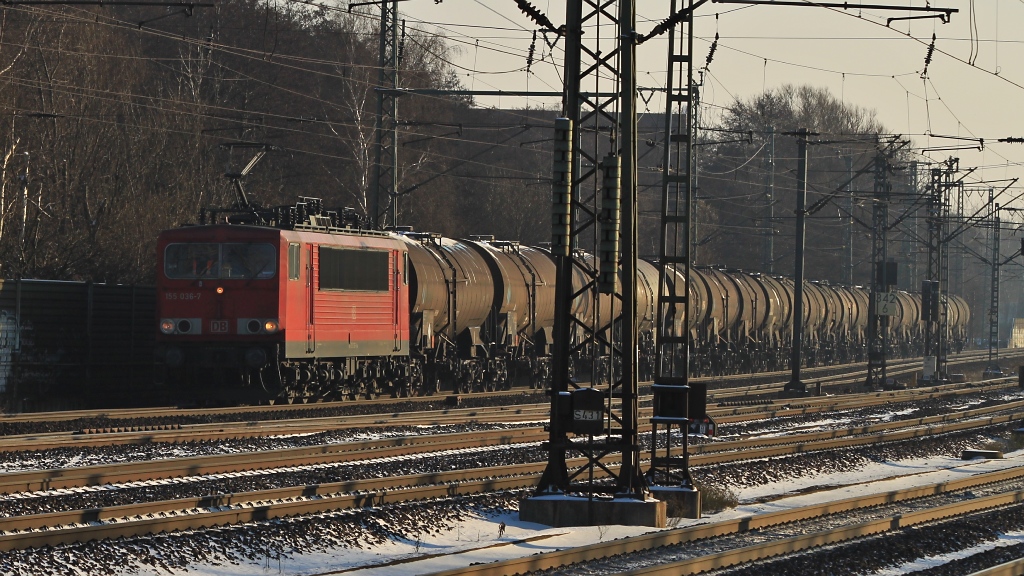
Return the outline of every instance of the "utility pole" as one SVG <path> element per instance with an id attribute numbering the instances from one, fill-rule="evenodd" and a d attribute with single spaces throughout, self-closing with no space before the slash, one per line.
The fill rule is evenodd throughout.
<path id="1" fill-rule="evenodd" d="M 853 198 L 853 183 L 854 179 L 853 166 L 853 158 L 852 153 L 845 156 L 848 179 L 846 190 L 846 212 L 843 241 L 845 248 L 844 278 L 847 285 L 854 286 L 854 261 L 853 238 L 853 209 L 854 205 Z"/>
<path id="2" fill-rule="evenodd" d="M 693 117 L 689 125 L 693 127 L 690 146 L 688 146 L 691 157 L 689 163 L 691 176 L 690 181 L 692 188 L 694 207 L 691 211 L 690 216 L 692 227 L 690 235 L 690 253 L 692 262 L 696 264 L 699 260 L 698 250 L 700 245 L 700 235 L 699 216 L 696 210 L 696 205 L 700 192 L 698 181 L 698 164 L 696 140 L 696 127 L 700 125 L 700 85 L 694 81 L 690 89 L 690 101 L 687 108 L 686 114 Z"/>
<path id="3" fill-rule="evenodd" d="M 918 223 L 919 208 L 914 208 L 910 225 L 912 232 L 908 234 L 904 228 L 903 235 L 903 247 L 902 252 L 907 263 L 906 272 L 906 278 L 902 284 L 908 292 L 912 292 L 918 284 L 918 267 L 917 258 L 918 252 L 916 240 L 919 236 Z M 918 185 L 917 162 L 911 161 L 909 167 L 909 178 L 907 198 L 914 199 L 918 198 Z"/>
<path id="4" fill-rule="evenodd" d="M 868 362 L 866 386 L 869 390 L 886 385 L 886 359 L 888 348 L 887 336 L 888 328 L 888 316 L 896 313 L 897 303 L 895 293 L 890 290 L 897 280 L 895 263 L 888 261 L 887 250 L 888 208 L 890 187 L 888 179 L 889 163 L 885 152 L 879 149 L 876 155 L 875 162 L 872 216 L 872 241 L 871 276 L 868 324 Z"/>
<path id="5" fill-rule="evenodd" d="M 567 1 L 565 26 L 557 29 L 541 11 L 524 1 L 519 8 L 539 25 L 565 38 L 563 118 L 557 120 L 552 192 L 552 251 L 557 268 L 549 440 L 544 446 L 550 456 L 535 497 L 522 502 L 520 518 L 552 525 L 621 523 L 628 517 L 635 524 L 664 526 L 665 502 L 650 501 L 647 478 L 639 475 L 639 448 L 637 440 L 636 303 L 632 290 L 636 272 L 635 219 L 635 101 L 636 95 L 635 46 L 668 31 L 670 36 L 668 85 L 659 273 L 659 307 L 657 315 L 657 354 L 652 425 L 666 425 L 668 446 L 664 457 L 652 453 L 650 479 L 679 483 L 659 492 L 666 495 L 675 490 L 686 510 L 673 516 L 699 514 L 699 497 L 688 478 L 686 447 L 689 422 L 704 408 L 705 397 L 689 385 L 688 281 L 692 252 L 691 226 L 695 185 L 693 181 L 697 102 L 692 60 L 694 10 L 710 0 L 679 0 L 686 5 L 677 10 L 677 0 L 670 0 L 670 15 L 645 36 L 637 34 L 635 0 Z M 614 181 L 610 162 L 601 162 L 602 151 L 619 156 L 621 184 L 622 291 L 612 294 L 611 310 L 619 303 L 621 332 L 587 324 L 571 315 L 574 297 L 606 291 L 613 282 L 603 254 L 597 271 L 576 249 L 588 233 L 594 244 L 609 242 L 610 216 L 597 202 L 608 197 L 608 185 L 596 186 L 597 174 L 603 174 L 602 182 Z M 589 388 L 570 378 L 570 359 L 587 352 L 598 365 L 603 350 L 610 350 L 611 385 L 603 389 L 595 373 Z M 610 98 L 580 92 L 584 81 L 593 86 L 608 81 L 620 91 Z M 577 481 L 599 469 L 614 476 L 614 486 Z M 668 455 L 673 441 L 670 429 L 678 424 L 683 441 L 683 458 Z M 570 475 L 566 467 L 566 452 L 583 453 L 588 462 Z M 675 107 L 685 109 L 686 129 L 671 134 Z M 593 32 L 613 23 L 618 33 L 612 38 Z M 618 475 L 604 462 L 620 453 Z M 892 9 L 952 13 L 957 9 L 905 8 Z M 675 28 L 682 28 L 686 41 L 674 43 Z M 802 227 L 805 213 L 803 200 L 797 214 Z M 756 0 L 717 0 L 728 3 L 760 3 Z M 584 285 L 574 286 L 574 272 L 579 272 Z M 610 501 L 599 498 L 610 491 L 616 496 Z M 805 157 L 807 130 L 801 131 Z M 802 186 L 806 195 L 806 156 Z M 582 502 L 573 495 L 586 495 Z M 802 293 L 801 278 L 796 289 Z"/>
<path id="6" fill-rule="evenodd" d="M 955 271 L 955 275 L 950 274 L 954 280 L 949 288 L 955 294 L 964 294 L 965 268 L 965 259 L 966 246 L 963 234 L 959 234 L 956 239 L 955 249 L 955 259 L 953 263 L 953 267 Z M 964 183 L 961 181 L 956 183 L 957 194 L 956 213 L 954 219 L 956 229 L 961 229 L 965 224 L 965 211 L 964 204 L 965 194 Z"/>
<path id="7" fill-rule="evenodd" d="M 656 317 L 656 373 L 653 386 L 652 449 L 651 465 L 648 473 L 654 494 L 675 502 L 678 509 L 674 516 L 699 518 L 701 514 L 700 497 L 689 473 L 688 440 L 690 421 L 704 417 L 706 409 L 706 383 L 690 383 L 689 282 L 696 233 L 689 227 L 694 215 L 695 187 L 692 177 L 695 159 L 693 153 L 697 128 L 697 101 L 693 62 L 693 11 L 700 2 L 683 0 L 682 12 L 677 12 L 678 0 L 671 0 L 671 13 L 684 15 L 679 21 L 679 33 L 673 28 L 669 30 L 666 105 L 663 166 L 658 269 L 661 290 Z M 678 434 L 673 437 L 672 430 L 678 427 Z"/>
<path id="8" fill-rule="evenodd" d="M 806 393 L 806 386 L 801 380 L 802 347 L 803 341 L 803 305 L 804 255 L 806 236 L 806 226 L 807 162 L 807 137 L 818 135 L 802 128 L 794 133 L 785 133 L 797 137 L 798 146 L 796 228 L 795 243 L 794 296 L 793 327 L 791 357 L 791 379 L 784 387 L 784 393 L 802 395 Z"/>
<path id="9" fill-rule="evenodd" d="M 391 225 L 397 225 L 397 214 L 398 146 L 397 137 L 398 57 L 398 0 L 380 0 L 381 9 L 379 39 L 379 77 L 377 91 L 377 106 L 376 110 L 374 180 L 373 189 L 369 192 L 368 211 L 372 226 L 378 229 L 383 228 L 387 219 L 381 208 L 381 199 L 385 198 L 390 201 L 392 209 Z"/>
<path id="10" fill-rule="evenodd" d="M 950 244 L 947 240 L 950 217 L 950 196 L 952 188 L 956 185 L 953 181 L 954 176 L 958 169 L 959 159 L 950 157 L 946 162 L 946 166 L 943 174 L 942 201 L 940 208 L 941 217 L 939 223 L 942 240 L 939 245 L 941 270 L 938 297 L 938 346 L 937 369 L 943 379 L 947 379 L 948 372 L 947 367 L 949 348 L 948 309 L 947 295 L 949 291 L 950 264 L 949 251 Z"/>
<path id="11" fill-rule="evenodd" d="M 769 127 L 767 133 L 767 154 L 765 160 L 765 201 L 764 214 L 762 222 L 762 272 L 769 274 L 773 274 L 774 254 L 774 202 L 775 142 L 775 127 Z"/>
<path id="12" fill-rule="evenodd" d="M 927 279 L 922 281 L 922 320 L 925 325 L 925 356 L 923 372 L 923 380 L 937 382 L 945 379 L 946 351 L 946 314 L 943 288 L 947 274 L 947 261 L 946 223 L 948 216 L 947 192 L 951 185 L 952 174 L 955 170 L 956 159 L 950 159 L 944 168 L 931 168 L 928 189 L 927 224 L 928 228 L 928 256 Z"/>
<path id="13" fill-rule="evenodd" d="M 997 372 L 1001 375 L 1002 371 L 998 364 L 999 315 L 1000 245 L 1000 227 L 999 204 L 994 202 L 994 189 L 990 188 L 988 201 L 991 212 L 991 253 L 990 298 L 988 340 L 988 365 L 985 372 Z"/>
<path id="14" fill-rule="evenodd" d="M 549 460 L 534 496 L 520 505 L 521 519 L 558 526 L 622 523 L 664 527 L 666 504 L 649 498 L 650 492 L 640 466 L 638 410 L 638 347 L 636 283 L 637 270 L 636 101 L 635 53 L 637 44 L 635 0 L 618 0 L 614 13 L 608 5 L 572 0 L 566 3 L 565 43 L 563 117 L 556 121 L 552 216 L 552 251 L 557 268 L 549 440 L 544 444 Z M 606 302 L 614 317 L 597 319 L 591 325 L 572 315 L 573 300 L 595 296 L 600 310 Z M 572 358 L 590 355 L 592 367 L 605 363 L 607 377 L 592 368 L 588 384 L 570 376 Z M 596 20 L 604 22 L 614 14 L 617 34 L 610 39 L 583 32 Z M 619 465 L 611 484 L 594 482 L 595 472 L 612 472 L 612 460 Z M 583 454 L 588 462 L 570 473 L 566 454 Z M 608 82 L 618 91 L 585 93 L 580 88 Z M 532 8 L 526 14 L 547 28 L 555 29 L 546 16 Z M 592 246 L 600 252 L 597 263 L 580 250 Z M 583 278 L 583 286 L 575 285 L 574 278 Z"/>

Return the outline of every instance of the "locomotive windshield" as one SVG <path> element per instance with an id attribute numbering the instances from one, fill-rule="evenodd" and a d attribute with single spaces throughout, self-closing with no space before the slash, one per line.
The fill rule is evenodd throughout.
<path id="1" fill-rule="evenodd" d="M 276 275 L 277 251 L 273 245 L 264 243 L 176 243 L 167 245 L 165 252 L 165 275 L 171 279 L 268 279 Z"/>

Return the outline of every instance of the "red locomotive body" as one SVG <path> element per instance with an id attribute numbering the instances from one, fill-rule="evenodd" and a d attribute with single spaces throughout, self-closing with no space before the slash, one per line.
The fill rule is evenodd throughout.
<path id="1" fill-rule="evenodd" d="M 409 294 L 406 245 L 399 239 L 388 234 L 312 227 L 288 230 L 269 227 L 223 224 L 182 228 L 161 233 L 158 242 L 158 362 L 171 371 L 188 371 L 174 381 L 235 383 L 258 390 L 298 389 L 315 382 L 330 382 L 350 389 L 350 393 L 377 393 L 385 390 L 365 389 L 369 382 L 379 382 L 382 372 L 393 386 L 408 375 L 387 359 L 409 355 Z"/>

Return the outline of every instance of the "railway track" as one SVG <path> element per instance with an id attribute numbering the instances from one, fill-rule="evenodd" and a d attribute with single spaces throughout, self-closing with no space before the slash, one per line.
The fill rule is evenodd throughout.
<path id="1" fill-rule="evenodd" d="M 0 473 L 0 492 L 8 493 L 86 487 L 141 480 L 156 480 L 202 474 L 220 474 L 263 469 L 345 463 L 372 458 L 391 458 L 470 448 L 500 448 L 526 444 L 538 444 L 548 437 L 541 427 L 510 430 L 410 437 L 276 450 L 118 463 L 58 469 Z M 691 446 L 691 465 L 697 466 L 732 462 L 754 458 L 767 458 L 948 433 L 1015 422 L 1024 417 L 1024 400 L 1001 406 L 994 406 L 922 418 L 835 430 L 711 443 Z M 994 412 L 1007 412 L 993 417 Z"/>
<path id="2" fill-rule="evenodd" d="M 546 422 L 549 414 L 549 403 L 542 403 L 435 411 L 276 420 L 190 424 L 137 429 L 93 429 L 81 431 L 15 435 L 0 437 L 0 452 L 138 444 L 226 441 L 236 439 L 298 435 L 387 426 L 439 426 L 469 424 L 524 425 L 533 422 Z M 867 394 L 766 400 L 750 405 L 709 407 L 708 412 L 719 423 L 734 423 L 766 418 L 785 417 L 882 405 L 891 402 L 912 399 L 920 400 L 989 392 L 1012 387 L 1015 383 L 1011 377 L 978 384 L 965 383 L 948 384 L 926 388 L 877 392 Z M 650 396 L 641 397 L 641 417 L 650 417 Z"/>
<path id="3" fill-rule="evenodd" d="M 449 571 L 435 572 L 431 576 L 452 576 L 459 574 L 478 576 L 497 576 L 553 570 L 572 575 L 571 565 L 580 565 L 579 573 L 645 576 L 694 574 L 797 552 L 811 548 L 902 529 L 938 520 L 958 517 L 999 507 L 1014 506 L 1021 511 L 1024 500 L 1024 467 L 976 475 L 963 479 L 856 497 L 655 533 L 577 548 L 488 564 L 475 565 Z M 894 514 L 878 514 L 869 521 L 810 531 L 799 523 L 928 498 L 939 501 L 937 497 L 1004 483 L 1011 487 L 988 496 L 967 499 L 961 502 L 928 506 L 921 510 Z M 722 552 L 697 555 L 693 548 L 680 545 L 756 532 L 766 534 L 766 529 L 789 525 L 789 532 L 804 532 L 796 536 L 770 538 L 760 544 L 733 548 Z M 607 566 L 626 563 L 652 564 L 641 568 L 618 570 Z M 695 556 L 672 562 L 661 561 L 673 554 Z M 616 561 L 602 564 L 595 561 L 617 557 Z"/>
<path id="4" fill-rule="evenodd" d="M 188 530 L 314 513 L 500 490 L 524 489 L 535 485 L 545 464 L 533 462 L 517 466 L 492 467 L 385 479 L 380 478 L 271 489 L 245 493 L 221 494 L 98 508 L 7 517 L 0 522 L 0 550 L 183 530 Z M 340 463 L 443 451 L 464 451 L 473 446 L 506 446 L 514 440 L 539 442 L 543 435 L 523 430 L 520 434 L 483 438 L 479 433 L 456 435 L 444 439 L 428 438 L 423 446 L 409 445 L 381 447 L 388 442 L 365 443 L 332 453 L 315 450 L 282 451 L 276 454 L 247 454 L 89 467 L 74 469 L 7 474 L 0 476 L 0 489 L 13 493 L 104 485 L 108 491 L 116 488 L 116 483 L 216 474 Z M 802 434 L 784 438 L 757 438 L 697 446 L 690 462 L 696 467 L 764 458 L 774 458 L 913 439 L 986 428 L 1015 421 L 1024 416 L 1024 411 L 990 418 L 987 413 L 1024 407 L 1023 400 L 1011 406 L 986 408 L 904 422 L 893 422 L 844 430 Z"/>
<path id="5" fill-rule="evenodd" d="M 535 485 L 544 466 L 538 445 L 547 438 L 541 426 L 529 424 L 547 419 L 547 403 L 498 409 L 456 408 L 444 413 L 364 415 L 363 426 L 391 427 L 419 421 L 445 425 L 489 418 L 492 412 L 503 425 L 518 417 L 526 424 L 516 428 L 401 437 L 281 450 L 120 463 L 53 470 L 28 470 L 0 475 L 0 490 L 19 498 L 46 500 L 50 494 L 77 493 L 79 501 L 87 501 L 87 491 L 96 489 L 113 498 L 122 491 L 124 503 L 7 515 L 0 523 L 0 549 L 12 553 L 38 546 L 80 546 L 118 536 L 132 538 L 164 532 L 206 534 L 210 526 L 259 526 L 266 522 L 389 509 L 428 499 L 438 502 L 452 502 L 526 490 Z M 710 411 L 723 427 L 762 426 L 766 420 L 783 421 L 858 409 L 868 415 L 874 407 L 897 402 L 942 402 L 942 413 L 885 422 L 867 421 L 830 430 L 800 431 L 796 425 L 786 433 L 766 436 L 750 428 L 735 438 L 692 446 L 691 465 L 700 470 L 759 461 L 761 466 L 813 456 L 886 445 L 911 445 L 935 436 L 966 437 L 1004 428 L 1024 417 L 1024 400 L 978 403 L 970 394 L 1004 398 L 1016 380 L 1004 379 L 980 384 L 950 384 L 932 388 L 779 400 L 751 405 L 710 407 Z M 62 451 L 84 447 L 62 441 L 95 442 L 95 446 L 133 443 L 149 446 L 196 440 L 204 434 L 218 442 L 225 434 L 245 438 L 244 429 L 263 428 L 258 435 L 295 435 L 329 428 L 343 431 L 342 418 L 325 418 L 310 425 L 302 419 L 240 423 L 234 431 L 224 423 L 198 425 L 196 437 L 186 429 L 112 433 L 36 435 L 37 448 L 48 442 Z M 439 468 L 426 474 L 383 474 L 340 481 L 314 480 L 254 490 L 214 492 L 198 487 L 191 496 L 164 499 L 133 496 L 169 485 L 189 486 L 213 477 L 261 478 L 294 473 L 312 477 L 339 466 L 368 466 L 371 461 L 385 469 L 388 462 L 409 461 L 426 467 L 432 461 L 449 462 L 460 469 Z M 521 464 L 492 466 L 464 463 L 499 456 L 525 459 Z M 0 438 L 0 452 L 14 450 L 18 442 L 32 442 L 31 438 Z M 959 403 L 966 409 L 949 409 Z"/>
<path id="6" fill-rule="evenodd" d="M 484 406 L 469 408 L 449 408 L 423 411 L 391 412 L 358 415 L 344 414 L 333 416 L 300 416 L 280 419 L 224 421 L 184 424 L 158 424 L 134 426 L 114 426 L 0 436 L 0 452 L 15 450 L 42 450 L 63 447 L 78 447 L 128 444 L 171 443 L 279 436 L 293 434 L 311 434 L 335 430 L 400 425 L 438 426 L 471 423 L 520 423 L 544 421 L 548 418 L 549 406 L 547 399 L 527 397 L 529 401 L 542 400 L 525 404 Z M 763 384 L 734 389 L 725 389 L 709 396 L 709 414 L 721 422 L 737 422 L 737 415 L 775 410 L 781 407 L 808 409 L 813 406 L 840 406 L 846 402 L 838 399 L 846 395 L 818 398 L 766 399 Z M 920 394 L 967 393 L 987 390 L 994 386 L 1008 386 L 1013 379 L 1008 378 L 979 384 L 959 383 L 907 390 L 878 392 L 859 396 L 862 406 L 894 400 L 902 396 Z M 832 376 L 831 381 L 837 386 L 858 382 L 860 373 L 849 376 Z M 237 414 L 248 417 L 253 416 L 252 412 L 240 412 L 238 407 L 218 413 L 222 416 Z M 650 395 L 641 397 L 641 415 L 646 415 L 650 400 Z M 730 403 L 756 405 L 752 407 L 722 410 Z M 26 414 L 16 418 L 23 424 L 34 422 Z M 162 414 L 165 419 L 170 412 L 150 410 L 145 413 Z M 50 422 L 50 414 L 44 414 L 42 422 Z M 296 416 L 279 412 L 276 416 Z M 791 411 L 777 415 L 792 415 Z M 78 422 L 78 418 L 63 422 Z"/>
<path id="7" fill-rule="evenodd" d="M 134 429 L 141 432 L 159 432 L 161 427 L 165 428 L 193 424 L 215 424 L 234 421 L 257 422 L 280 419 L 321 418 L 333 412 L 350 418 L 377 414 L 381 419 L 396 412 L 421 411 L 446 412 L 458 407 L 451 404 L 447 396 L 427 396 L 408 398 L 383 398 L 372 400 L 260 406 L 245 406 L 214 408 L 160 408 L 70 411 L 6 414 L 0 415 L 0 436 L 19 435 L 19 428 L 29 424 L 52 431 L 122 431 Z M 694 378 L 709 384 L 709 402 L 731 399 L 762 399 L 780 391 L 789 377 L 788 371 L 753 375 L 749 374 Z M 820 381 L 827 387 L 859 384 L 866 373 L 865 365 L 861 363 L 841 366 L 826 366 L 804 369 L 803 373 L 808 381 Z M 516 389 L 511 391 L 480 393 L 458 397 L 458 401 L 469 408 L 488 408 L 509 399 L 523 398 L 542 404 L 547 402 L 545 393 L 536 390 Z M 889 372 L 895 375 L 908 374 L 919 371 L 920 359 L 890 360 Z M 978 363 L 987 360 L 987 352 L 973 351 L 960 354 L 950 360 L 950 365 Z M 735 385 L 735 383 L 759 380 L 754 384 Z M 47 430 L 32 430 L 38 434 Z"/>

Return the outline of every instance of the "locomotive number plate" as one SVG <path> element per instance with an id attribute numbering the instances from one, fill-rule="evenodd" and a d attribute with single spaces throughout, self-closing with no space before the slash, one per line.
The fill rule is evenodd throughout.
<path id="1" fill-rule="evenodd" d="M 165 292 L 165 299 L 169 300 L 190 301 L 195 300 L 199 300 L 201 296 L 202 292 Z"/>
<path id="2" fill-rule="evenodd" d="M 210 327 L 211 333 L 227 333 L 229 330 L 229 324 L 228 320 L 211 320 Z"/>

